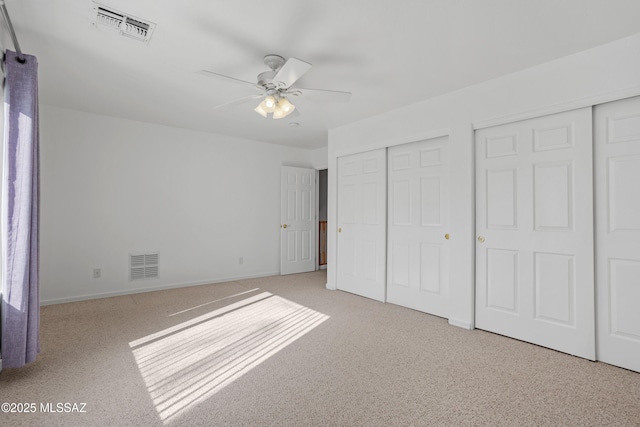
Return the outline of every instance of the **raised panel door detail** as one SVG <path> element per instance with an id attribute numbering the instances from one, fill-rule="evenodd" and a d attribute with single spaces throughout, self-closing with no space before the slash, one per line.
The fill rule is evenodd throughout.
<path id="1" fill-rule="evenodd" d="M 311 260 L 311 230 L 304 230 L 300 232 L 301 244 L 301 260 Z"/>
<path id="2" fill-rule="evenodd" d="M 288 231 L 285 231 L 285 234 L 287 242 L 287 256 L 286 258 L 287 262 L 297 262 L 297 245 L 296 232 L 292 230 Z"/>
<path id="3" fill-rule="evenodd" d="M 287 190 L 287 199 L 286 220 L 288 221 L 295 220 L 297 212 L 297 191 L 293 190 Z"/>
<path id="4" fill-rule="evenodd" d="M 395 180 L 392 183 L 393 198 L 392 203 L 393 208 L 392 213 L 392 221 L 393 225 L 402 226 L 410 226 L 412 221 L 411 218 L 411 181 L 407 179 Z"/>
<path id="5" fill-rule="evenodd" d="M 573 136 L 573 124 L 563 125 L 563 126 L 544 129 L 534 129 L 534 151 L 539 151 L 563 149 L 573 147 L 574 143 Z"/>
<path id="6" fill-rule="evenodd" d="M 315 258 L 316 227 L 315 214 L 315 181 L 316 171 L 311 169 L 285 166 L 281 166 L 281 204 L 280 243 L 281 247 L 280 256 L 280 271 L 282 275 L 313 271 L 316 265 Z"/>
<path id="7" fill-rule="evenodd" d="M 365 159 L 363 162 L 363 173 L 366 174 L 370 174 L 379 172 L 378 159 L 373 158 L 371 159 Z"/>
<path id="8" fill-rule="evenodd" d="M 356 277 L 356 243 L 354 239 L 347 238 L 343 238 L 341 243 L 340 252 L 340 263 L 339 267 L 344 275 L 352 277 Z"/>
<path id="9" fill-rule="evenodd" d="M 420 291 L 439 294 L 441 289 L 441 245 L 422 243 L 420 247 Z"/>
<path id="10" fill-rule="evenodd" d="M 538 320 L 548 321 L 568 326 L 574 326 L 574 294 L 575 284 L 574 259 L 572 255 L 548 253 L 534 253 L 535 287 L 535 315 Z"/>
<path id="11" fill-rule="evenodd" d="M 608 163 L 609 173 L 608 179 L 609 183 L 608 194 L 609 192 L 609 231 L 618 231 L 631 230 L 636 231 L 640 230 L 640 156 L 630 156 L 610 158 Z"/>
<path id="12" fill-rule="evenodd" d="M 478 130 L 475 135 L 476 149 L 476 327 L 589 359 L 595 360 L 593 184 L 592 110 L 588 107 Z M 509 149 L 505 141 L 495 147 L 503 147 L 502 151 L 486 146 L 486 141 L 500 140 L 506 135 L 518 135 L 517 154 L 500 156 Z M 495 155 L 485 156 L 493 150 Z"/>
<path id="13" fill-rule="evenodd" d="M 594 116 L 595 186 L 596 230 L 596 269 L 597 277 L 596 288 L 597 326 L 598 330 L 597 351 L 598 360 L 635 371 L 640 373 L 640 97 L 633 97 L 596 106 Z"/>
<path id="14" fill-rule="evenodd" d="M 492 249 L 487 249 L 487 263 L 486 268 L 488 285 L 486 307 L 517 314 L 518 310 L 518 252 L 514 250 Z"/>
<path id="15" fill-rule="evenodd" d="M 369 240 L 362 240 L 360 243 L 360 250 L 359 265 L 360 269 L 359 274 L 369 280 L 373 281 L 377 281 L 377 245 L 375 241 Z"/>
<path id="16" fill-rule="evenodd" d="M 311 192 L 309 191 L 301 191 L 301 215 L 299 219 L 311 221 L 312 217 L 312 213 L 311 211 L 312 207 Z"/>
<path id="17" fill-rule="evenodd" d="M 397 171 L 409 169 L 411 166 L 410 162 L 411 158 L 410 153 L 404 153 L 391 156 L 391 165 L 392 171 Z"/>
<path id="18" fill-rule="evenodd" d="M 378 207 L 378 183 L 364 183 L 362 186 L 362 204 L 363 222 L 364 224 L 373 225 L 379 224 Z"/>
<path id="19" fill-rule="evenodd" d="M 336 254 L 337 268 L 336 285 L 338 289 L 381 301 L 385 300 L 386 273 L 387 267 L 386 263 L 387 191 L 387 172 L 386 149 L 381 149 L 337 158 L 337 200 L 337 223 L 331 235 L 337 240 Z"/>
<path id="20" fill-rule="evenodd" d="M 341 212 L 341 216 L 340 221 L 343 224 L 352 224 L 356 223 L 356 218 L 358 213 L 356 210 L 356 186 L 352 184 L 344 184 L 341 188 L 339 200 L 339 208 Z"/>
<path id="21" fill-rule="evenodd" d="M 573 166 L 571 162 L 560 162 L 562 163 L 540 164 L 534 165 L 534 202 L 535 206 L 534 217 L 535 230 L 556 231 L 567 231 L 572 229 L 573 207 Z"/>
<path id="22" fill-rule="evenodd" d="M 441 137 L 394 146 L 388 149 L 389 160 L 388 173 L 389 204 L 387 208 L 388 216 L 388 244 L 387 248 L 388 274 L 387 301 L 439 316 L 448 317 L 449 242 L 444 236 L 449 233 L 449 152 L 448 137 Z M 405 168 L 394 166 L 394 158 L 401 157 L 405 159 L 402 164 Z"/>
<path id="23" fill-rule="evenodd" d="M 409 287 L 410 265 L 410 248 L 408 242 L 394 241 L 392 245 L 392 276 L 391 285 L 396 286 Z"/>
<path id="24" fill-rule="evenodd" d="M 423 168 L 441 165 L 442 163 L 441 159 L 442 155 L 441 150 L 443 149 L 440 147 L 433 148 L 425 149 L 420 151 L 420 167 Z"/>
<path id="25" fill-rule="evenodd" d="M 608 118 L 608 122 L 607 143 L 633 142 L 640 142 L 640 115 L 638 114 L 626 115 L 628 116 L 612 117 Z"/>
<path id="26" fill-rule="evenodd" d="M 517 169 L 508 169 L 504 170 L 486 170 L 486 190 L 485 192 L 487 200 L 486 204 L 487 210 L 486 215 L 487 223 L 486 227 L 490 229 L 513 229 L 517 228 Z"/>
<path id="27" fill-rule="evenodd" d="M 511 135 L 504 135 L 486 138 L 485 146 L 486 144 L 485 157 L 490 158 L 516 155 L 518 152 L 518 137 L 516 133 Z"/>
<path id="28" fill-rule="evenodd" d="M 341 175 L 346 177 L 347 176 L 354 176 L 358 174 L 358 165 L 359 163 L 355 161 L 347 161 L 342 164 L 340 170 L 341 168 Z"/>
<path id="29" fill-rule="evenodd" d="M 438 176 L 431 176 L 429 177 L 423 177 L 420 179 L 421 193 L 421 226 L 441 226 L 441 178 Z"/>
<path id="30" fill-rule="evenodd" d="M 640 343 L 640 261 L 636 260 L 610 259 L 610 291 L 611 334 Z"/>

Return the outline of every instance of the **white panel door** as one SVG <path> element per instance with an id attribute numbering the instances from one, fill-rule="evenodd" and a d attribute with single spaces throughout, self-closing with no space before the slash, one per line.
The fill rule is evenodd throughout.
<path id="1" fill-rule="evenodd" d="M 549 116 L 476 131 L 476 327 L 589 359 L 595 360 L 592 150 L 592 118 L 590 107 Z"/>
<path id="2" fill-rule="evenodd" d="M 387 301 L 443 317 L 448 317 L 448 294 L 449 238 L 448 141 L 447 136 L 393 147 L 388 149 L 388 188 Z"/>
<path id="3" fill-rule="evenodd" d="M 381 301 L 385 300 L 386 247 L 386 149 L 372 151 L 338 158 L 338 212 L 337 229 L 333 228 L 332 232 L 337 232 L 337 288 L 349 292 Z"/>
<path id="4" fill-rule="evenodd" d="M 315 179 L 316 171 L 312 169 L 282 166 L 281 171 L 281 275 L 315 271 L 316 260 L 315 199 Z"/>
<path id="5" fill-rule="evenodd" d="M 594 128 L 595 132 L 596 210 L 597 332 L 597 360 L 640 372 L 640 96 L 598 106 L 595 110 Z"/>

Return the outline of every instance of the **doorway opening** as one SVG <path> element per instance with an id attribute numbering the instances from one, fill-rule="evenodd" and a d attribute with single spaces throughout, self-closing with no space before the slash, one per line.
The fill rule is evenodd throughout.
<path id="1" fill-rule="evenodd" d="M 328 175 L 327 169 L 323 169 L 318 171 L 318 239 L 317 238 L 318 244 L 318 269 L 327 269 L 327 223 Z"/>

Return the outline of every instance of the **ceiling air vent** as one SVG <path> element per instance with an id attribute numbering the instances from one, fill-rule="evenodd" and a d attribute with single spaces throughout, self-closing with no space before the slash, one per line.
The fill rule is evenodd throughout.
<path id="1" fill-rule="evenodd" d="M 98 28 L 110 30 L 116 32 L 121 35 L 125 36 L 148 43 L 155 27 L 154 23 L 148 22 L 132 16 L 123 12 L 105 6 L 92 1 L 93 24 Z"/>

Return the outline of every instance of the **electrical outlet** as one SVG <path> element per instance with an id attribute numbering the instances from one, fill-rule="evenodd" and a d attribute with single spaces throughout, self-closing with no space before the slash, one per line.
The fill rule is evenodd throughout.
<path id="1" fill-rule="evenodd" d="M 244 261 L 243 257 L 239 257 L 239 263 L 241 266 L 244 262 Z"/>
<path id="2" fill-rule="evenodd" d="M 94 268 L 93 271 L 93 278 L 100 278 L 101 276 L 101 269 L 99 268 Z"/>

